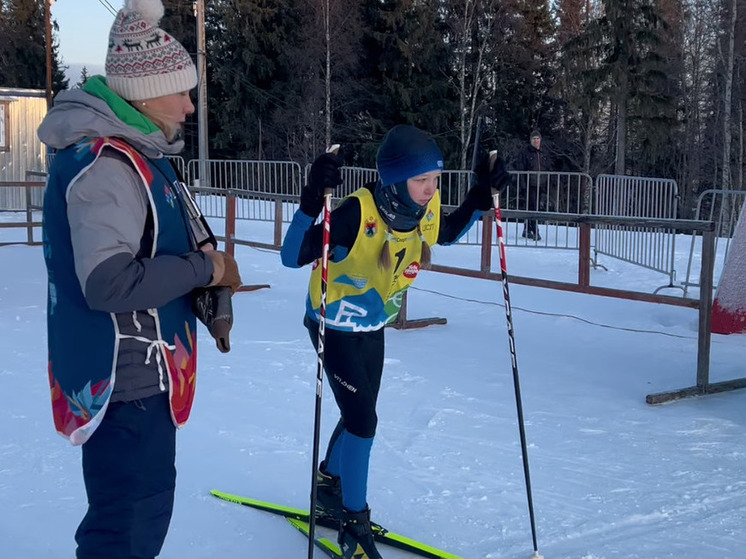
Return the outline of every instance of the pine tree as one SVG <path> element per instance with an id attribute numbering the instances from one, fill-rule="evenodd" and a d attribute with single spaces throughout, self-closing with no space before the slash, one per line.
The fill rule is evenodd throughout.
<path id="1" fill-rule="evenodd" d="M 419 127 L 436 137 L 447 158 L 458 153 L 458 132 L 452 123 L 457 120 L 457 107 L 454 91 L 449 87 L 448 76 L 450 72 L 448 51 L 444 42 L 446 30 L 438 2 L 421 2 L 413 0 L 363 0 L 363 16 L 362 56 L 360 66 L 360 81 L 365 84 L 365 96 L 360 107 L 359 118 L 362 134 L 367 140 L 361 148 L 365 160 L 371 165 L 378 145 L 387 130 L 397 124 L 411 124 Z"/>
<path id="2" fill-rule="evenodd" d="M 280 0 L 270 3 L 253 0 L 220 0 L 213 3 L 209 13 L 208 42 L 210 54 L 210 112 L 215 116 L 213 152 L 235 158 L 265 159 L 288 159 L 288 139 L 284 116 L 287 108 L 300 108 L 298 90 L 293 88 L 295 78 L 290 71 L 292 57 L 301 55 L 294 41 L 295 31 L 301 27 L 296 0 Z"/>
<path id="3" fill-rule="evenodd" d="M 43 3 L 37 0 L 10 0 L 6 7 L 9 51 L 6 61 L 7 65 L 3 75 L 4 86 L 15 87 L 46 89 L 46 64 L 44 10 Z"/>
<path id="4" fill-rule="evenodd" d="M 68 67 L 62 63 L 61 57 L 59 53 L 59 42 L 55 35 L 59 28 L 56 22 L 53 22 L 52 27 L 53 32 L 52 53 L 52 91 L 54 95 L 69 87 L 69 80 L 66 76 L 65 71 Z"/>
<path id="5" fill-rule="evenodd" d="M 90 76 L 88 73 L 87 68 L 86 66 L 83 66 L 80 74 L 79 81 L 75 84 L 74 88 L 80 88 L 86 83 Z"/>
<path id="6" fill-rule="evenodd" d="M 627 155 L 629 127 L 635 125 L 638 136 L 634 137 L 638 151 L 645 149 L 648 141 L 655 139 L 654 135 L 646 135 L 639 127 L 654 124 L 657 132 L 671 124 L 671 119 L 675 114 L 671 85 L 666 74 L 665 62 L 661 53 L 662 35 L 666 25 L 652 0 L 603 0 L 603 12 L 601 16 L 590 21 L 577 41 L 577 49 L 594 62 L 594 66 L 581 73 L 584 83 L 591 83 L 608 103 L 607 111 L 610 116 L 608 135 L 613 138 L 614 170 L 615 174 L 624 174 L 628 167 Z"/>
<path id="7" fill-rule="evenodd" d="M 0 86 L 9 83 L 10 79 L 9 75 L 12 52 L 11 45 L 11 32 L 7 13 L 7 9 L 3 7 L 2 0 L 0 0 L 0 37 L 4 37 L 0 42 Z"/>
<path id="8" fill-rule="evenodd" d="M 546 0 L 501 0 L 494 14 L 494 31 L 495 41 L 488 57 L 489 85 L 491 92 L 486 113 L 487 135 L 484 139 L 507 156 L 514 154 L 525 146 L 531 129 L 538 126 L 545 134 L 551 129 L 551 100 L 548 94 L 555 79 L 553 64 L 555 46 L 554 27 Z"/>
<path id="9" fill-rule="evenodd" d="M 194 63 L 197 64 L 197 40 L 196 19 L 192 2 L 185 2 L 181 0 L 163 0 L 165 12 L 160 24 L 161 28 L 169 31 L 184 47 L 190 55 Z M 186 160 L 198 157 L 199 141 L 198 137 L 197 112 L 186 120 L 184 128 L 184 137 L 185 145 L 182 155 Z M 192 94 L 196 111 L 199 110 L 196 90 Z M 208 123 L 208 132 L 213 127 Z"/>
<path id="10" fill-rule="evenodd" d="M 3 39 L 0 43 L 0 83 L 7 87 L 46 89 L 45 4 L 44 0 L 8 0 L 2 7 L 2 16 L 0 16 L 0 28 Z M 58 45 L 53 37 L 52 52 L 52 87 L 54 93 L 67 87 L 67 81 L 64 75 L 64 68 L 59 60 Z M 53 23 L 53 32 L 57 31 L 57 24 Z"/>
<path id="11" fill-rule="evenodd" d="M 650 26 L 644 33 L 649 40 L 647 45 L 638 45 L 635 62 L 629 110 L 628 149 L 627 167 L 630 173 L 636 175 L 675 178 L 678 165 L 681 127 L 678 113 L 679 107 L 677 100 L 681 95 L 683 64 L 680 55 L 680 11 L 676 0 L 657 0 L 648 6 Z"/>
<path id="12" fill-rule="evenodd" d="M 555 143 L 558 155 L 568 163 L 569 168 L 588 173 L 593 172 L 591 159 L 594 144 L 598 142 L 599 122 L 602 105 L 599 94 L 600 86 L 596 79 L 599 60 L 583 36 L 584 31 L 591 18 L 586 0 L 561 0 L 559 4 L 559 17 L 558 38 L 560 46 L 560 78 L 553 94 L 562 101 L 558 114 L 558 125 L 563 132 Z"/>

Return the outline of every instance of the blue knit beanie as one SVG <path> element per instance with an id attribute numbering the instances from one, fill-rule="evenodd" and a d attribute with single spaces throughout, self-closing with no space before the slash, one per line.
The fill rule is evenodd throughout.
<path id="1" fill-rule="evenodd" d="M 396 184 L 431 171 L 443 170 L 443 155 L 434 140 L 424 132 L 413 126 L 407 125 L 398 125 L 389 130 L 379 148 L 377 155 L 377 167 L 381 181 L 384 186 Z"/>

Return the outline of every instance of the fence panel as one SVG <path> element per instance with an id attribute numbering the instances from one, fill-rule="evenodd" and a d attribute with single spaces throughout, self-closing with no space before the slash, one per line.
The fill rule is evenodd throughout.
<path id="1" fill-rule="evenodd" d="M 300 165 L 294 162 L 284 161 L 223 160 L 222 160 L 190 160 L 187 167 L 188 176 L 191 185 L 195 186 L 244 191 L 251 191 L 274 194 L 299 195 L 301 186 L 301 172 Z"/>
<path id="2" fill-rule="evenodd" d="M 595 213 L 599 215 L 661 219 L 676 219 L 678 192 L 676 182 L 671 179 L 609 175 L 600 175 L 596 178 Z M 672 287 L 675 279 L 674 257 L 675 253 L 675 230 L 652 229 L 642 226 L 635 227 L 611 225 L 602 225 L 595 229 L 594 251 L 596 255 L 603 254 L 613 257 L 660 272 L 669 276 L 669 283 L 667 287 Z"/>
<path id="3" fill-rule="evenodd" d="M 694 219 L 715 222 L 715 253 L 717 257 L 717 266 L 721 268 L 727 258 L 731 240 L 743 206 L 746 201 L 746 191 L 740 191 L 711 189 L 703 192 L 698 198 Z M 695 231 L 690 247 L 685 280 L 682 282 L 685 296 L 689 287 L 699 287 L 699 282 L 694 279 L 692 270 L 695 251 L 695 247 L 698 243 Z M 698 271 L 694 270 L 694 276 L 698 278 Z M 723 243 L 726 245 L 719 250 L 719 245 Z M 717 282 L 712 286 L 717 289 Z"/>
<path id="4" fill-rule="evenodd" d="M 166 155 L 167 159 L 171 162 L 178 171 L 187 184 L 191 184 L 190 183 L 187 172 L 185 161 L 182 156 L 176 155 Z"/>
<path id="5" fill-rule="evenodd" d="M 548 212 L 581 214 L 592 183 L 591 176 L 581 173 L 551 172 L 547 173 L 511 172 L 513 179 L 503 192 L 502 201 L 504 209 L 528 210 L 527 191 L 532 184 L 541 198 L 540 209 Z M 268 162 L 242 162 L 239 171 L 227 161 L 210 160 L 212 186 L 221 189 L 245 190 L 246 196 L 237 193 L 237 218 L 270 220 L 271 216 L 265 213 L 262 206 L 251 206 L 246 200 L 256 197 L 258 191 L 284 195 L 299 195 L 299 191 L 286 192 L 286 188 L 271 188 L 272 184 L 286 184 L 281 181 L 269 181 L 270 189 L 244 188 L 249 182 L 244 181 L 247 165 Z M 461 204 L 472 183 L 473 172 L 465 170 L 447 170 L 442 173 L 440 188 L 444 211 L 450 211 Z M 335 192 L 334 203 L 370 182 L 378 179 L 377 169 L 345 166 L 341 168 L 343 183 Z M 579 240 L 574 227 L 554 223 L 541 225 L 545 237 L 541 247 L 552 248 L 577 249 Z M 519 220 L 513 220 L 511 224 L 505 224 L 506 244 L 517 246 L 537 245 L 536 242 L 521 237 L 518 228 Z M 458 242 L 464 244 L 481 244 L 482 232 L 480 220 Z M 298 179 L 303 185 L 311 165 L 306 165 Z M 221 217 L 212 213 L 218 210 L 208 205 L 203 210 L 209 217 Z M 190 177 L 198 168 L 198 160 L 189 161 Z M 292 218 L 292 212 L 282 212 L 288 214 L 283 220 L 289 222 Z M 271 170 L 273 161 L 266 167 Z"/>
<path id="6" fill-rule="evenodd" d="M 589 198 L 592 190 L 593 180 L 587 173 L 557 172 L 510 171 L 511 180 L 503 192 L 501 198 L 501 207 L 507 210 L 554 213 L 563 213 L 577 215 L 587 214 L 590 210 Z M 556 222 L 551 220 L 546 224 L 537 219 L 537 229 L 540 235 L 540 240 L 523 238 L 524 219 L 506 220 L 504 228 L 506 244 L 517 246 L 539 246 L 549 248 L 578 249 L 578 237 L 574 224 Z"/>

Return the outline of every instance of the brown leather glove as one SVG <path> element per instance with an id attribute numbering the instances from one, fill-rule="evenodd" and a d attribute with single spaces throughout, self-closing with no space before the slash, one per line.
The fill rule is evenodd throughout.
<path id="1" fill-rule="evenodd" d="M 207 287 L 224 286 L 231 288 L 231 293 L 235 293 L 241 286 L 242 282 L 236 261 L 230 254 L 222 251 L 211 250 L 205 252 L 212 261 L 214 268 L 212 280 Z"/>

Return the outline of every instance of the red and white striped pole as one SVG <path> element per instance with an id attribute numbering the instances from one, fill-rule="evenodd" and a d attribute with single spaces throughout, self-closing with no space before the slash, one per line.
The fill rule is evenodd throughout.
<path id="1" fill-rule="evenodd" d="M 312 474 L 311 497 L 309 521 L 308 548 L 308 559 L 313 559 L 315 540 L 315 512 L 317 497 L 317 465 L 319 456 L 320 438 L 320 429 L 323 381 L 325 338 L 326 306 L 328 279 L 328 269 L 330 241 L 331 201 L 333 190 L 326 188 L 324 192 L 323 227 L 322 240 L 321 273 L 321 294 L 319 318 L 319 327 L 317 341 L 317 365 L 316 388 L 312 460 Z M 327 153 L 337 153 L 340 146 L 336 144 L 327 149 Z"/>
<path id="2" fill-rule="evenodd" d="M 501 221 L 500 192 L 493 188 L 493 194 L 494 217 L 496 225 L 500 261 L 501 277 L 505 306 L 515 394 L 525 481 L 526 487 L 534 553 L 532 554 L 531 559 L 544 559 L 538 552 L 538 548 L 529 467 L 521 394 L 520 389 L 515 341 L 507 269 L 507 264 L 504 238 Z M 497 156 L 497 152 L 493 150 L 490 154 L 490 170 L 495 163 Z"/>

